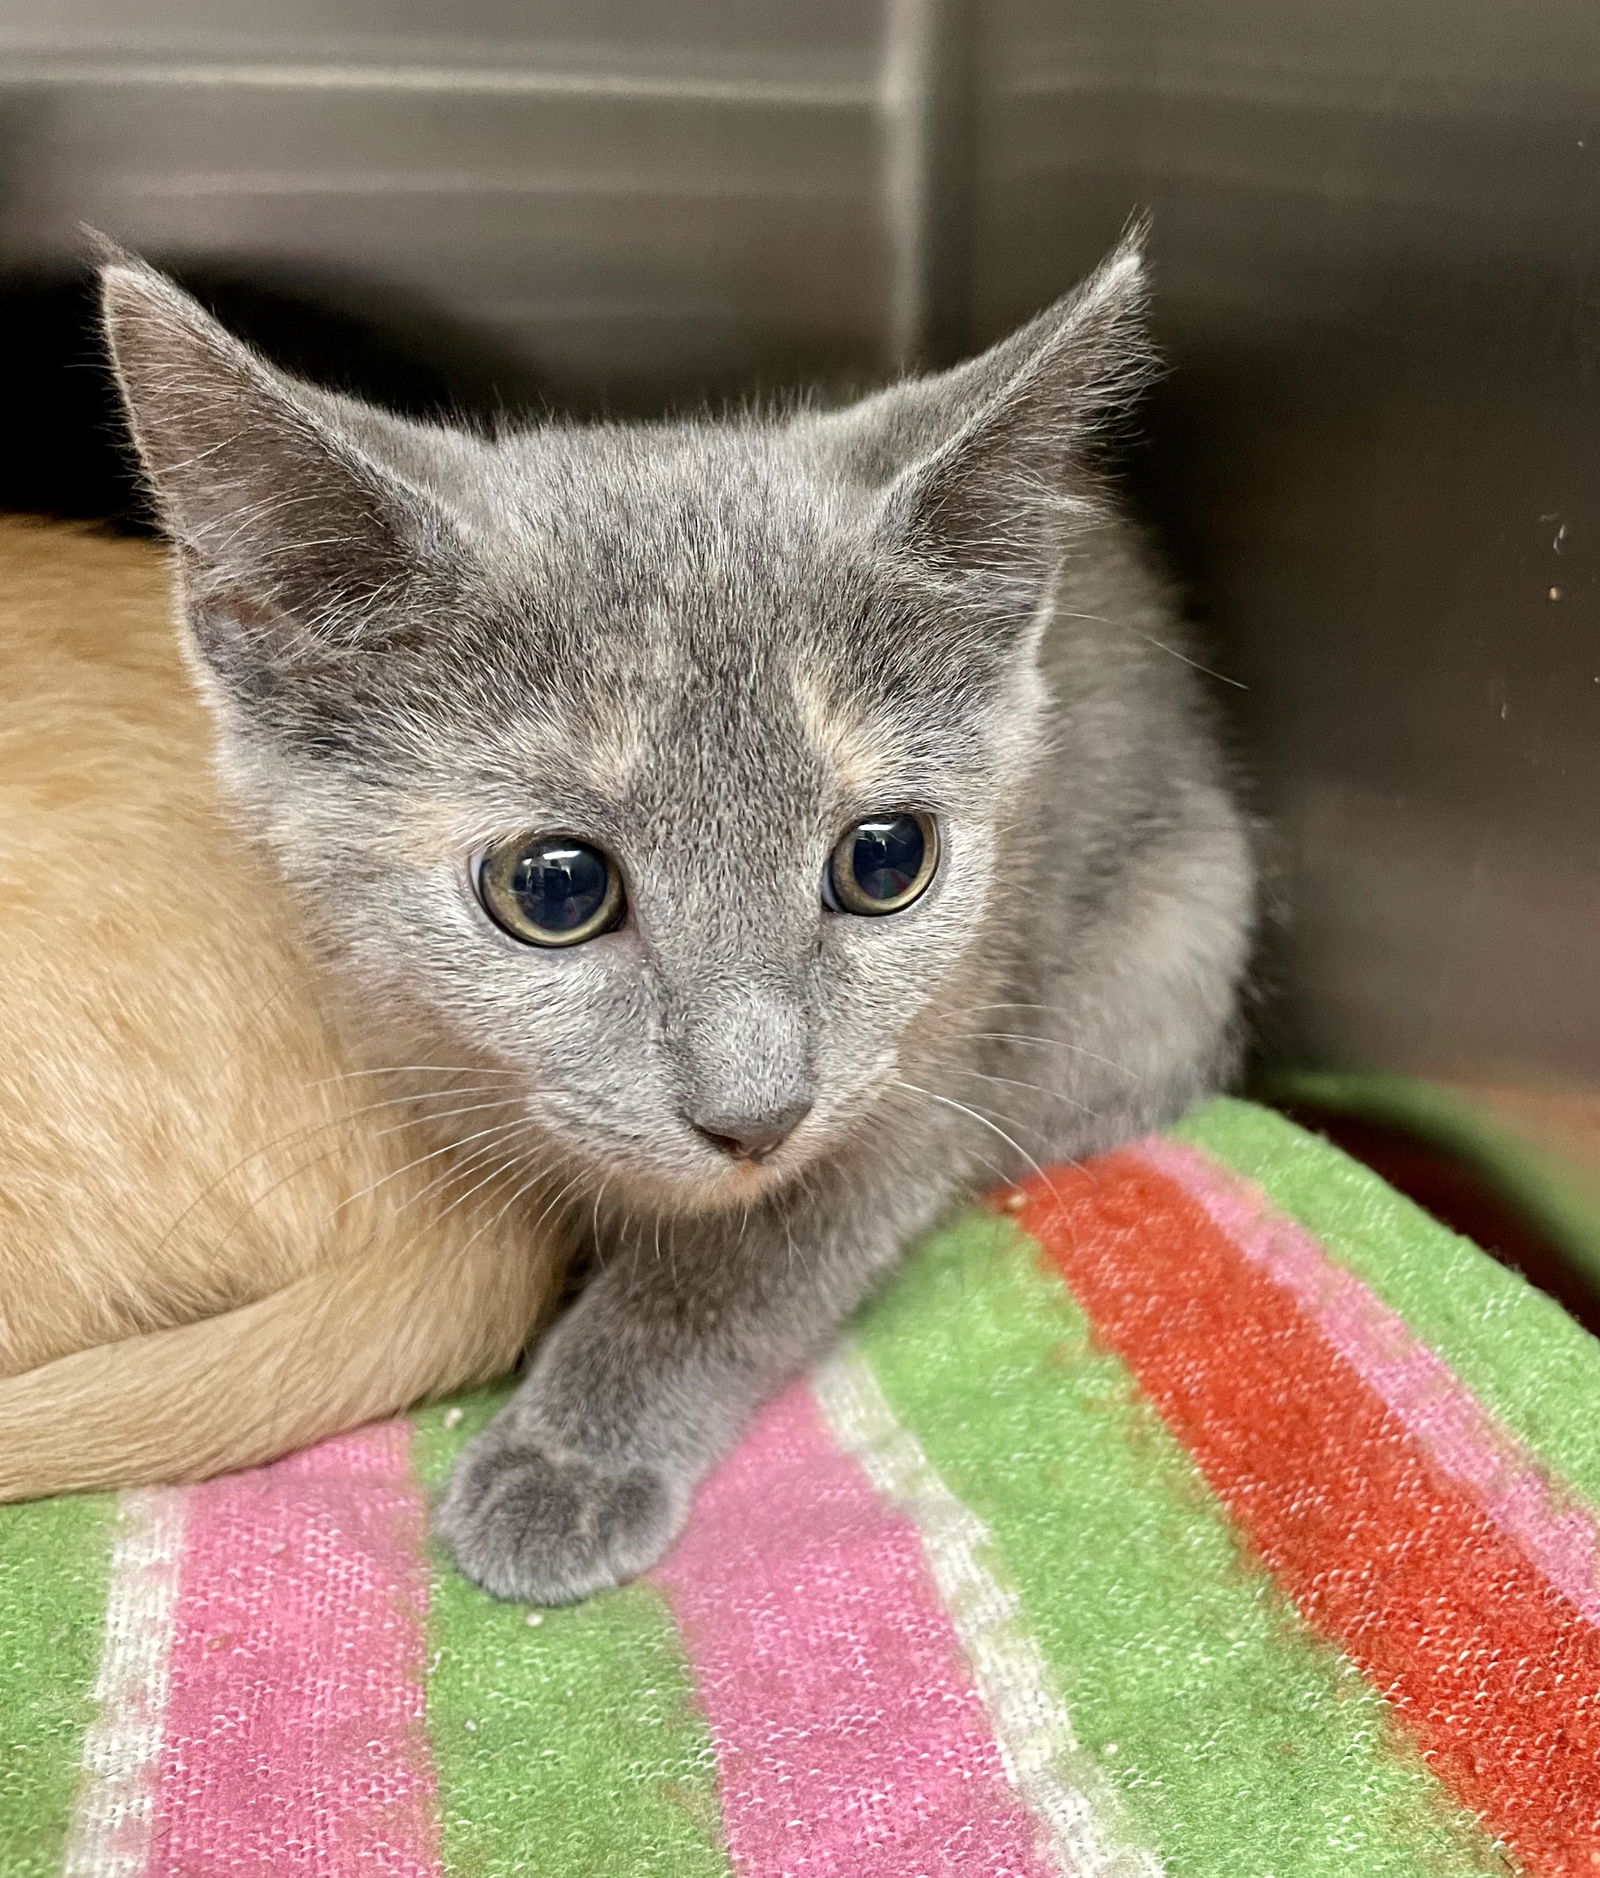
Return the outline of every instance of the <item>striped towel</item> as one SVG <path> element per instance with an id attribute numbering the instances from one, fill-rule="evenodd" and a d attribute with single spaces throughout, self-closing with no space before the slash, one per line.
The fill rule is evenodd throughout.
<path id="1" fill-rule="evenodd" d="M 199 1486 L 13 1508 L 0 1517 L 0 1873 L 6 1878 L 514 1878 L 1450 1878 L 1514 1872 L 1596 1878 L 1600 1857 L 1600 1348 L 1554 1306 L 1321 1143 L 1265 1111 L 1220 1101 L 1168 1136 L 1038 1180 L 937 1236 L 827 1362 L 774 1403 L 699 1497 L 687 1537 L 649 1580 L 572 1609 L 540 1613 L 494 1603 L 454 1573 L 426 1542 L 426 1500 L 500 1398 L 488 1395 L 353 1434 L 271 1467 Z"/>

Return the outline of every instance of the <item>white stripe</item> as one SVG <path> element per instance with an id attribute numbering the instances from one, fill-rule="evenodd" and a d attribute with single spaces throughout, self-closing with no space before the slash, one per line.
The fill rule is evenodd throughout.
<path id="1" fill-rule="evenodd" d="M 849 1346 L 817 1368 L 811 1381 L 817 1402 L 839 1445 L 859 1463 L 876 1489 L 908 1516 L 920 1532 L 931 1575 L 972 1669 L 975 1685 L 989 1716 L 1007 1778 L 1041 1826 L 1053 1858 L 1070 1878 L 1160 1878 L 1163 1868 L 1155 1854 L 1135 1843 L 1120 1797 L 1099 1764 L 1077 1741 L 1069 1713 L 1022 1612 L 1019 1595 L 1006 1582 L 993 1539 L 982 1523 L 945 1485 L 912 1433 L 899 1422 L 869 1365 Z"/>
<path id="2" fill-rule="evenodd" d="M 110 1582 L 100 1664 L 94 1695 L 100 1709 L 85 1738 L 82 1779 L 63 1867 L 63 1878 L 142 1878 L 150 1853 L 156 1779 L 168 1685 L 168 1662 L 175 1620 L 187 1502 L 187 1490 L 162 1488 L 130 1491 L 121 1495 L 110 1563 Z"/>

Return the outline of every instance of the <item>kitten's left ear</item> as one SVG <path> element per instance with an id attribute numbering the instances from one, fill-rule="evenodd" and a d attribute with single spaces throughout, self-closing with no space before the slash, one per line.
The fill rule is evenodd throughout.
<path id="1" fill-rule="evenodd" d="M 988 571 L 1037 580 L 1051 558 L 1062 512 L 1093 485 L 1083 472 L 1084 445 L 1092 433 L 1142 389 L 1153 374 L 1154 355 L 1145 330 L 1146 280 L 1141 223 L 1079 288 L 988 352 L 948 372 L 895 386 L 840 414 L 803 421 L 803 433 L 835 475 L 882 491 L 884 521 L 893 539 L 920 558 L 955 573 Z"/>

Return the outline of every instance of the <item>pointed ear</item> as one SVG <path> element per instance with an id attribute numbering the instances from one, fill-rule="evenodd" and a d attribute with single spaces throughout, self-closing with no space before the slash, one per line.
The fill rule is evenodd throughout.
<path id="1" fill-rule="evenodd" d="M 432 505 L 327 421 L 316 394 L 296 386 L 235 339 L 174 283 L 132 257 L 112 253 L 102 269 L 103 312 L 108 342 L 136 444 L 167 533 L 179 551 L 190 621 L 202 651 L 225 677 L 246 678 L 253 663 L 272 665 L 303 651 L 352 647 L 376 629 L 389 608 L 437 561 L 446 528 Z"/>
<path id="2" fill-rule="evenodd" d="M 995 574 L 1039 582 L 1053 557 L 1062 515 L 1093 497 L 1095 482 L 1085 465 L 1085 444 L 1153 377 L 1154 357 L 1145 329 L 1144 227 L 1139 225 L 1079 288 L 985 354 L 944 374 L 896 386 L 835 417 L 813 421 L 830 467 L 854 483 L 883 490 L 883 519 L 892 538 L 919 559 L 951 573 Z"/>

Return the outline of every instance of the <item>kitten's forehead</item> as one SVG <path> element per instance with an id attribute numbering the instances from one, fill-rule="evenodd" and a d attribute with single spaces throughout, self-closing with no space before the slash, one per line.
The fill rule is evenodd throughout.
<path id="1" fill-rule="evenodd" d="M 841 494 L 765 438 L 711 426 L 700 430 L 545 433 L 503 445 L 494 511 L 473 516 L 475 542 L 495 595 L 484 632 L 464 648 L 473 662 L 487 653 L 506 701 L 521 700 L 545 729 L 590 746 L 612 779 L 643 760 L 657 770 L 693 770 L 710 743 L 721 762 L 783 774 L 833 744 L 838 728 L 838 702 L 858 689 L 848 677 L 872 621 L 873 560 L 869 522 Z"/>
<path id="2" fill-rule="evenodd" d="M 523 694 L 499 688 L 500 719 L 487 725 L 470 710 L 456 725 L 464 746 L 475 746 L 474 765 L 540 789 L 573 787 L 619 813 L 678 822 L 717 821 L 737 801 L 746 817 L 766 811 L 779 818 L 801 814 L 834 789 L 825 712 L 815 691 L 796 676 L 804 666 L 782 651 L 756 662 L 691 623 L 663 618 L 656 633 L 617 635 L 612 621 L 593 629 L 607 648 L 603 656 L 585 657 L 584 634 L 575 635 L 568 668 L 560 674 L 528 664 Z"/>
<path id="3" fill-rule="evenodd" d="M 495 597 L 481 625 L 461 639 L 454 728 L 461 743 L 503 773 L 567 771 L 588 792 L 645 813 L 712 822 L 736 799 L 750 813 L 809 819 L 885 793 L 916 794 L 919 775 L 958 756 L 966 727 L 957 708 L 963 664 L 908 595 L 875 529 L 875 505 L 784 447 L 776 433 L 713 428 L 544 433 L 500 445 L 494 506 L 473 515 L 473 535 Z"/>
<path id="4" fill-rule="evenodd" d="M 600 608 L 594 624 L 623 654 L 645 652 L 641 639 L 666 641 L 715 658 L 734 637 L 748 648 L 752 632 L 782 643 L 815 624 L 837 618 L 838 602 L 853 599 L 851 575 L 871 540 L 871 509 L 839 484 L 817 476 L 770 431 L 711 426 L 540 433 L 502 446 L 502 504 L 488 536 L 508 578 L 521 584 L 530 601 L 549 610 L 573 602 Z M 636 642 L 628 646 L 617 627 L 629 628 Z"/>

